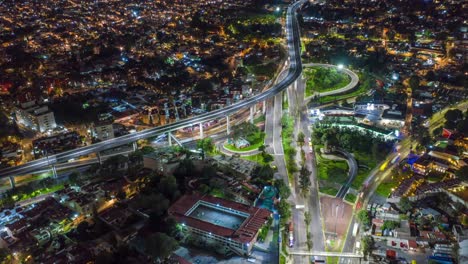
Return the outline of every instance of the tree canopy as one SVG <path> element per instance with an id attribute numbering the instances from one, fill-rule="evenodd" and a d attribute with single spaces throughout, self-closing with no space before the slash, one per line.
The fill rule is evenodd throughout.
<path id="1" fill-rule="evenodd" d="M 171 255 L 173 251 L 177 249 L 179 245 L 177 241 L 173 238 L 163 233 L 158 232 L 146 238 L 144 242 L 145 248 L 145 252 L 151 256 L 156 259 L 164 260 Z"/>

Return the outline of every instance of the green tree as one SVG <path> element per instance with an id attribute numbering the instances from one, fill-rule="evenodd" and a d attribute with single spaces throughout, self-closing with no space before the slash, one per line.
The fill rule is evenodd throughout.
<path id="1" fill-rule="evenodd" d="M 202 149 L 203 151 L 207 153 L 211 153 L 214 151 L 215 147 L 213 140 L 210 138 L 208 137 L 197 141 L 197 148 Z"/>
<path id="2" fill-rule="evenodd" d="M 242 137 L 242 138 L 246 138 L 251 135 L 255 134 L 259 132 L 259 128 L 255 125 L 250 123 L 251 122 L 244 122 L 233 127 L 233 131 L 232 135 L 234 139 L 235 140 L 236 140 Z"/>
<path id="3" fill-rule="evenodd" d="M 362 225 L 366 225 L 366 226 L 370 225 L 370 220 L 368 211 L 364 209 L 363 209 L 358 212 L 357 217 L 359 221 Z"/>
<path id="4" fill-rule="evenodd" d="M 287 222 L 291 216 L 291 207 L 289 203 L 284 199 L 281 199 L 277 206 L 278 212 L 279 213 L 281 217 L 281 221 L 283 224 Z"/>
<path id="5" fill-rule="evenodd" d="M 265 154 L 266 148 L 266 146 L 265 145 L 261 145 L 260 147 L 259 145 L 258 151 L 259 151 L 263 154 Z"/>
<path id="6" fill-rule="evenodd" d="M 367 236 L 362 237 L 361 242 L 362 248 L 362 252 L 364 256 L 365 260 L 367 260 L 367 257 L 372 250 L 374 246 L 374 242 L 373 238 L 369 235 L 365 235 Z"/>
<path id="7" fill-rule="evenodd" d="M 288 199 L 291 194 L 291 191 L 288 185 L 286 185 L 283 179 L 277 179 L 276 181 L 275 179 L 274 185 L 277 189 L 280 197 L 282 198 L 280 199 Z"/>
<path id="8" fill-rule="evenodd" d="M 431 221 L 426 217 L 423 216 L 419 217 L 416 221 L 416 223 L 421 227 L 419 228 L 423 228 L 423 229 L 431 225 Z"/>
<path id="9" fill-rule="evenodd" d="M 447 128 L 452 129 L 456 128 L 458 123 L 463 120 L 463 113 L 461 110 L 457 109 L 450 109 L 445 113 L 444 118 L 446 119 L 445 126 Z"/>
<path id="10" fill-rule="evenodd" d="M 461 224 L 466 227 L 468 226 L 468 216 L 467 214 L 463 214 L 461 217 Z"/>
<path id="11" fill-rule="evenodd" d="M 140 149 L 140 150 L 143 155 L 146 155 L 154 152 L 156 150 L 153 147 L 149 146 L 145 146 Z"/>
<path id="12" fill-rule="evenodd" d="M 400 209 L 404 212 L 407 212 L 413 208 L 412 202 L 410 201 L 408 197 L 402 197 L 400 200 L 398 205 Z"/>
<path id="13" fill-rule="evenodd" d="M 76 184 L 80 182 L 79 179 L 79 173 L 75 171 L 76 172 L 72 172 L 68 177 L 69 182 L 72 184 Z"/>
<path id="14" fill-rule="evenodd" d="M 401 225 L 398 222 L 389 220 L 385 220 L 381 228 L 383 230 L 393 230 Z"/>
<path id="15" fill-rule="evenodd" d="M 419 88 L 420 84 L 420 77 L 416 75 L 412 75 L 409 80 L 408 83 L 409 81 L 409 87 L 413 90 L 417 90 Z"/>
<path id="16" fill-rule="evenodd" d="M 204 178 L 210 179 L 216 177 L 217 173 L 216 169 L 212 166 L 204 166 L 201 173 Z"/>
<path id="17" fill-rule="evenodd" d="M 146 238 L 144 243 L 145 247 L 145 252 L 151 256 L 155 259 L 164 260 L 170 256 L 174 250 L 176 250 L 179 246 L 178 242 L 173 238 L 163 233 L 158 232 L 152 235 L 151 235 Z"/>
<path id="18" fill-rule="evenodd" d="M 301 148 L 304 146 L 305 140 L 305 136 L 303 132 L 302 131 L 298 133 L 297 138 L 297 142 Z"/>
<path id="19" fill-rule="evenodd" d="M 8 263 L 4 261 L 6 261 L 11 258 L 11 256 L 9 250 L 6 248 L 0 248 L 0 263 Z"/>
<path id="20" fill-rule="evenodd" d="M 181 193 L 179 193 L 177 181 L 175 177 L 171 175 L 164 176 L 166 177 L 161 178 L 159 185 L 159 191 L 172 200 L 173 200 Z"/>
<path id="21" fill-rule="evenodd" d="M 266 183 L 270 182 L 273 180 L 274 172 L 273 168 L 270 165 L 266 164 L 265 165 L 257 166 L 255 173 L 256 176 L 255 181 Z"/>
<path id="22" fill-rule="evenodd" d="M 468 181 L 468 166 L 464 166 L 462 167 L 458 170 L 455 173 L 455 175 L 459 178 L 464 181 Z"/>
<path id="23" fill-rule="evenodd" d="M 307 227 L 309 227 L 311 222 L 311 215 L 309 211 L 305 211 L 304 214 L 304 221 Z"/>
<path id="24" fill-rule="evenodd" d="M 311 238 L 312 236 L 310 232 L 307 232 L 307 236 L 306 234 L 307 237 L 306 244 L 309 252 L 312 249 L 313 243 Z"/>
<path id="25" fill-rule="evenodd" d="M 310 173 L 305 166 L 302 166 L 300 171 L 299 180 L 301 191 L 303 195 L 304 195 L 308 194 L 311 183 L 310 178 Z"/>

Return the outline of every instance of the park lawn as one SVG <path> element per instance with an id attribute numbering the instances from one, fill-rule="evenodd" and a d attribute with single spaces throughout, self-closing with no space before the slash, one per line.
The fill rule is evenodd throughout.
<path id="1" fill-rule="evenodd" d="M 64 188 L 64 185 L 62 184 L 58 184 L 48 188 L 44 188 L 36 190 L 29 194 L 24 194 L 18 195 L 18 199 L 15 201 L 22 201 L 33 198 L 38 196 L 56 192 Z"/>
<path id="2" fill-rule="evenodd" d="M 250 13 L 245 15 L 241 15 L 238 20 L 241 24 L 247 25 L 256 24 L 271 24 L 276 23 L 277 16 L 273 14 L 270 13 L 266 14 Z"/>
<path id="3" fill-rule="evenodd" d="M 210 191 L 210 195 L 216 197 L 221 198 L 225 198 L 225 194 L 222 190 L 215 188 Z"/>
<path id="4" fill-rule="evenodd" d="M 357 190 L 361 188 L 363 183 L 371 171 L 377 164 L 379 161 L 375 160 L 370 153 L 363 152 L 359 152 L 355 151 L 353 154 L 359 165 L 363 165 L 368 167 L 369 168 L 365 168 L 360 166 L 358 169 L 358 173 L 351 185 L 351 187 Z"/>
<path id="5" fill-rule="evenodd" d="M 321 193 L 327 194 L 333 196 L 337 196 L 335 195 L 339 192 L 338 191 L 336 188 L 332 187 L 324 186 L 326 187 L 320 187 L 319 190 Z"/>
<path id="6" fill-rule="evenodd" d="M 286 264 L 286 257 L 284 255 L 280 255 L 280 259 L 279 263 L 282 264 Z"/>
<path id="7" fill-rule="evenodd" d="M 369 169 L 363 168 L 359 167 L 361 168 L 358 168 L 358 172 L 356 177 L 351 184 L 351 187 L 354 189 L 359 190 L 362 186 L 365 180 L 368 176 L 371 170 Z"/>
<path id="8" fill-rule="evenodd" d="M 259 163 L 261 165 L 267 165 L 271 163 L 272 162 L 265 162 L 261 153 L 258 153 L 258 154 L 246 156 L 240 156 L 241 159 L 243 159 Z"/>
<path id="9" fill-rule="evenodd" d="M 392 188 L 396 188 L 398 186 L 398 182 L 396 181 L 392 182 L 384 182 L 379 185 L 376 190 L 376 193 L 381 196 L 386 197 L 387 197 L 391 194 L 392 190 Z"/>
<path id="10" fill-rule="evenodd" d="M 347 181 L 348 177 L 348 166 L 346 161 L 339 161 L 322 159 L 318 164 L 318 176 L 320 180 L 322 180 L 334 182 L 341 184 L 343 184 Z"/>
<path id="11" fill-rule="evenodd" d="M 236 152 L 241 152 L 246 151 L 257 150 L 260 146 L 264 145 L 264 141 L 265 135 L 263 132 L 258 132 L 257 135 L 252 137 L 253 140 L 251 142 L 249 139 L 250 146 L 240 149 L 237 148 L 233 145 L 229 144 L 225 144 L 225 147 L 229 150 Z"/>
<path id="12" fill-rule="evenodd" d="M 320 71 L 324 71 L 330 78 L 322 78 L 321 76 L 317 76 L 317 74 L 319 67 L 309 67 L 311 68 L 306 68 L 303 72 L 307 80 L 306 83 L 306 97 L 313 95 L 314 92 L 323 92 L 330 91 L 342 88 L 346 86 L 350 82 L 350 78 L 347 74 L 340 72 L 333 68 L 321 68 Z"/>
<path id="13" fill-rule="evenodd" d="M 294 181 L 294 177 L 293 173 L 297 170 L 297 166 L 293 166 L 296 164 L 295 157 L 295 155 L 291 157 L 290 153 L 295 150 L 293 146 L 293 142 L 294 138 L 293 134 L 294 124 L 294 119 L 285 114 L 282 121 L 283 127 L 281 135 L 282 139 L 282 143 L 284 152 L 284 157 L 286 164 L 288 175 L 290 182 Z"/>
<path id="14" fill-rule="evenodd" d="M 357 196 L 353 194 L 349 193 L 345 196 L 345 200 L 351 203 L 355 203 Z"/>

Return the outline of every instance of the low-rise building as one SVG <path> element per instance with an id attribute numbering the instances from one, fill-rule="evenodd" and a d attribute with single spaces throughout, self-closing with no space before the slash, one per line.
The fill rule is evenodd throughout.
<path id="1" fill-rule="evenodd" d="M 94 125 L 94 132 L 93 136 L 101 141 L 103 141 L 114 138 L 114 134 L 113 123 L 112 121 L 101 121 L 103 122 L 99 122 Z"/>
<path id="2" fill-rule="evenodd" d="M 52 130 L 57 126 L 55 119 L 54 113 L 49 110 L 48 106 L 44 105 L 36 105 L 35 101 L 22 104 L 18 107 L 15 108 L 16 121 L 31 129 L 40 131 L 41 133 Z"/>
<path id="3" fill-rule="evenodd" d="M 246 256 L 250 255 L 257 238 L 260 229 L 267 221 L 271 214 L 268 210 L 256 207 L 253 207 L 238 203 L 210 196 L 203 196 L 196 194 L 183 196 L 168 209 L 168 214 L 186 229 L 187 233 L 195 239 L 208 246 L 212 246 L 221 252 L 233 252 L 239 255 Z"/>

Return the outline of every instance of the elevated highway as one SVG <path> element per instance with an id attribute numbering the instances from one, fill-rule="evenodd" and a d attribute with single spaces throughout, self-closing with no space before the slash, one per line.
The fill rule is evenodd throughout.
<path id="1" fill-rule="evenodd" d="M 200 115 L 162 126 L 145 130 L 120 137 L 111 139 L 87 146 L 51 155 L 47 157 L 31 161 L 21 165 L 0 170 L 0 178 L 10 177 L 32 173 L 42 168 L 60 163 L 83 156 L 124 145 L 133 143 L 138 140 L 156 136 L 160 134 L 167 133 L 189 126 L 198 124 L 202 127 L 201 123 L 216 119 L 226 117 L 233 113 L 246 108 L 251 107 L 272 97 L 281 92 L 291 85 L 301 74 L 302 70 L 302 66 L 300 54 L 300 31 L 296 11 L 305 0 L 301 0 L 289 6 L 287 11 L 286 22 L 286 34 L 287 46 L 289 57 L 289 68 L 286 77 L 268 90 L 230 106 Z"/>

